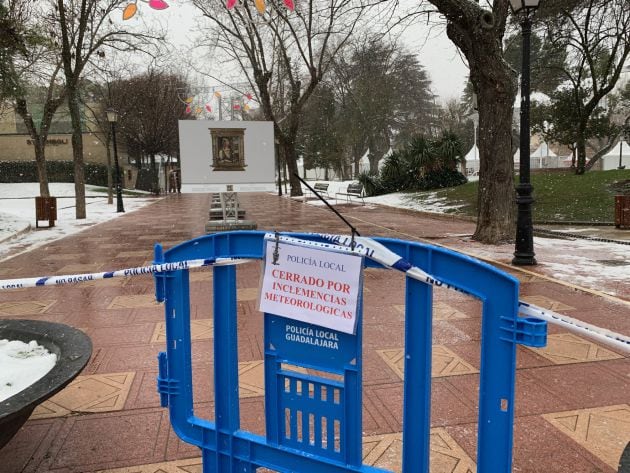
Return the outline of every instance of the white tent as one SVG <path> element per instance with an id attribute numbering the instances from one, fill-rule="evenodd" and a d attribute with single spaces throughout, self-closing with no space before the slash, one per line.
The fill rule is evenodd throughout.
<path id="1" fill-rule="evenodd" d="M 622 140 L 605 155 L 601 158 L 602 162 L 602 170 L 618 169 L 621 155 L 621 165 L 630 170 L 630 144 Z"/>
<path id="2" fill-rule="evenodd" d="M 323 180 L 326 176 L 326 170 L 323 168 L 316 168 L 308 169 L 304 170 L 304 161 L 303 157 L 299 157 L 297 161 L 297 165 L 298 171 L 299 176 L 307 180 Z M 328 179 L 333 180 L 338 178 L 334 170 L 330 169 L 328 171 Z"/>
<path id="3" fill-rule="evenodd" d="M 370 164 L 369 157 L 368 157 L 370 152 L 369 148 L 368 148 L 364 155 L 360 158 L 359 163 L 359 172 L 361 173 L 370 171 Z"/>
<path id="4" fill-rule="evenodd" d="M 573 154 L 572 153 L 559 160 L 559 167 L 563 167 L 570 168 L 573 162 Z"/>
<path id="5" fill-rule="evenodd" d="M 548 144 L 543 141 L 539 146 L 530 156 L 530 164 L 531 168 L 537 168 L 558 167 L 558 156 L 550 149 Z"/>
<path id="6" fill-rule="evenodd" d="M 472 175 L 479 171 L 480 165 L 480 156 L 478 147 L 475 144 L 471 149 L 465 156 L 466 175 Z"/>
<path id="7" fill-rule="evenodd" d="M 520 164 L 520 148 L 517 148 L 517 149 L 513 156 L 513 162 L 516 164 Z"/>
<path id="8" fill-rule="evenodd" d="M 377 164 L 378 168 L 379 173 L 380 172 L 386 161 L 388 157 L 392 155 L 393 153 L 393 149 L 390 147 L 389 149 L 378 162 Z"/>

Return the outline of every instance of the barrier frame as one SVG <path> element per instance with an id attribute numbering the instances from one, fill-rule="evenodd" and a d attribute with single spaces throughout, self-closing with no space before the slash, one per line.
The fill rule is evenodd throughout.
<path id="1" fill-rule="evenodd" d="M 166 330 L 166 351 L 159 354 L 158 388 L 162 407 L 168 406 L 173 429 L 181 439 L 202 448 L 203 472 L 238 473 L 250 473 L 261 467 L 284 472 L 382 472 L 387 470 L 362 465 L 360 455 L 361 431 L 348 433 L 349 441 L 359 442 L 350 449 L 354 453 L 342 459 L 325 458 L 279 443 L 273 439 L 241 430 L 239 409 L 236 302 L 236 268 L 232 266 L 213 267 L 213 285 L 215 418 L 214 422 L 196 417 L 193 411 L 189 279 L 187 269 L 155 274 L 156 300 L 165 302 Z M 479 407 L 477 439 L 477 467 L 480 472 L 502 473 L 511 471 L 513 435 L 516 345 L 545 346 L 547 322 L 518 316 L 519 280 L 485 263 L 447 249 L 421 243 L 385 238 L 373 239 L 441 281 L 473 295 L 482 301 Z M 432 331 L 432 288 L 430 284 L 405 277 L 405 377 L 403 387 L 403 440 L 402 463 L 404 473 L 429 473 L 429 459 Z M 228 257 L 263 259 L 265 231 L 236 231 L 207 235 L 185 242 L 164 252 L 159 244 L 155 248 L 155 264 L 201 258 Z M 285 235 L 320 242 L 326 241 L 312 234 L 281 233 Z M 383 267 L 379 264 L 365 258 L 365 267 Z M 361 386 L 360 376 L 357 386 L 360 406 Z"/>

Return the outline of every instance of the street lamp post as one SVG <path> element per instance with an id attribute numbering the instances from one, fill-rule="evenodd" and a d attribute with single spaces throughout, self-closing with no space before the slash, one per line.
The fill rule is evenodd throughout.
<path id="1" fill-rule="evenodd" d="M 281 170 L 281 166 L 279 152 L 279 140 L 276 139 L 274 143 L 275 145 L 275 157 L 277 166 L 278 180 L 278 196 L 282 197 L 282 189 Z"/>
<path id="2" fill-rule="evenodd" d="M 122 193 L 122 189 L 120 171 L 117 151 L 116 134 L 116 125 L 118 118 L 118 112 L 112 108 L 106 110 L 107 118 L 111 125 L 115 167 L 116 169 L 116 186 L 117 208 L 117 213 L 125 212 L 123 204 Z"/>
<path id="3" fill-rule="evenodd" d="M 516 188 L 517 195 L 516 200 L 518 208 L 515 249 L 512 265 L 533 265 L 537 264 L 533 247 L 532 207 L 534 200 L 532 196 L 533 187 L 530 181 L 530 125 L 529 121 L 530 105 L 530 51 L 531 29 L 531 15 L 538 7 L 540 0 L 510 0 L 510 5 L 514 14 L 521 14 L 522 40 L 521 100 L 520 115 L 520 149 L 519 182 Z"/>
<path id="4" fill-rule="evenodd" d="M 621 170 L 625 169 L 625 165 L 622 164 L 624 138 L 627 144 L 630 140 L 630 116 L 625 122 L 622 128 L 622 132 L 620 138 L 619 164 L 618 169 Z"/>

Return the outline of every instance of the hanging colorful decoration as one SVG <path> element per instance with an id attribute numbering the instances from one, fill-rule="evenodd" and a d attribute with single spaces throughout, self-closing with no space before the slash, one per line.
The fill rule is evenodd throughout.
<path id="1" fill-rule="evenodd" d="M 136 14 L 137 10 L 137 6 L 135 3 L 131 3 L 126 6 L 123 11 L 123 20 L 127 20 L 131 18 Z"/>
<path id="2" fill-rule="evenodd" d="M 243 92 L 238 89 L 244 85 L 239 84 L 235 87 L 226 86 L 230 90 L 222 90 L 220 86 L 184 88 L 178 89 L 177 96 L 185 109 L 185 114 L 198 119 L 222 119 L 222 113 L 228 113 L 232 120 L 237 116 L 242 118 L 241 114 L 251 110 L 255 101 L 254 94 L 250 92 Z M 228 94 L 224 98 L 223 94 Z"/>
<path id="3" fill-rule="evenodd" d="M 162 10 L 168 8 L 168 4 L 162 0 L 149 0 L 148 4 L 150 8 L 157 10 Z"/>
<path id="4" fill-rule="evenodd" d="M 137 0 L 125 6 L 123 10 L 123 20 L 128 20 L 135 16 L 138 11 L 138 6 Z M 155 10 L 164 10 L 170 6 L 163 0 L 140 0 L 148 4 L 149 7 Z"/>
<path id="5" fill-rule="evenodd" d="M 258 10 L 259 14 L 264 14 L 266 7 L 265 1 L 263 0 L 254 0 L 255 5 L 257 10 Z"/>
<path id="6" fill-rule="evenodd" d="M 237 0 L 227 0 L 227 4 L 226 5 L 228 9 L 232 9 L 235 5 Z"/>

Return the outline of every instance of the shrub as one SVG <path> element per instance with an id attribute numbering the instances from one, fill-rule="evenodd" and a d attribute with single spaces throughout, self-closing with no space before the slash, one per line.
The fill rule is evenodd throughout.
<path id="1" fill-rule="evenodd" d="M 465 176 L 456 170 L 458 158 L 461 154 L 461 143 L 458 137 L 452 133 L 445 132 L 439 140 L 432 140 L 419 136 L 412 138 L 408 144 L 401 150 L 393 152 L 385 161 L 378 177 L 370 176 L 359 176 L 359 180 L 364 186 L 368 195 L 374 195 L 402 191 L 424 190 L 456 186 L 467 182 Z"/>
<path id="2" fill-rule="evenodd" d="M 35 161 L 0 161 L 0 183 L 9 183 L 38 182 L 37 168 Z M 74 163 L 71 161 L 47 161 L 46 164 L 47 173 L 49 182 L 74 182 Z M 86 183 L 99 186 L 107 186 L 107 166 L 102 164 L 84 163 L 84 170 Z"/>

